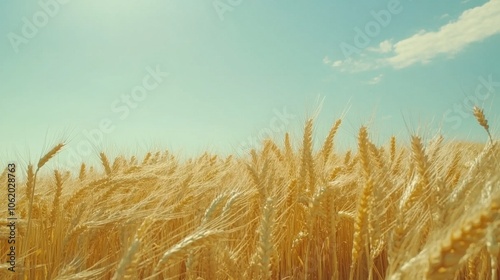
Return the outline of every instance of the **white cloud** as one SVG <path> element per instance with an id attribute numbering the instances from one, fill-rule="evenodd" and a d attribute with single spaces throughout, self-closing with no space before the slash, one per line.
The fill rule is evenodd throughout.
<path id="1" fill-rule="evenodd" d="M 398 69 L 404 68 L 418 63 L 425 64 L 432 62 L 432 60 L 441 55 L 451 58 L 468 46 L 473 43 L 479 42 L 487 38 L 500 33 L 500 0 L 491 0 L 481 6 L 469 9 L 463 12 L 457 20 L 448 23 L 442 26 L 436 31 L 429 31 L 421 30 L 415 34 L 407 38 L 394 43 L 390 40 L 384 40 L 376 47 L 369 48 L 356 59 L 351 58 L 344 60 L 338 60 L 334 62 L 332 66 L 337 68 L 343 72 L 356 72 L 372 70 L 388 66 Z"/>
<path id="2" fill-rule="evenodd" d="M 371 85 L 377 84 L 382 80 L 383 74 L 379 74 L 379 75 L 369 80 L 367 83 Z"/>
<path id="3" fill-rule="evenodd" d="M 373 70 L 380 68 L 385 64 L 385 62 L 380 60 L 361 59 L 357 60 L 351 59 L 348 59 L 344 60 L 339 60 L 335 61 L 331 66 L 338 69 L 342 72 L 362 72 L 366 71 Z"/>
<path id="4" fill-rule="evenodd" d="M 331 62 L 330 58 L 327 56 L 325 56 L 323 60 L 323 63 L 326 64 L 330 64 Z"/>
<path id="5" fill-rule="evenodd" d="M 393 45 L 391 41 L 392 40 L 384 40 L 386 41 L 382 41 L 377 48 L 368 48 L 367 50 L 374 52 L 381 53 L 387 53 L 392 51 L 393 49 Z"/>
<path id="6" fill-rule="evenodd" d="M 500 0 L 493 0 L 481 6 L 464 11 L 457 21 L 449 23 L 443 26 L 437 32 L 428 32 L 422 31 L 406 39 L 400 41 L 394 44 L 394 55 L 386 60 L 395 68 L 403 68 L 419 62 L 424 63 L 429 62 L 439 54 L 448 54 L 453 55 L 461 51 L 469 44 L 483 40 L 500 32 Z"/>
<path id="7" fill-rule="evenodd" d="M 343 61 L 342 60 L 338 60 L 332 63 L 332 67 L 340 67 L 343 63 Z"/>
<path id="8" fill-rule="evenodd" d="M 440 19 L 448 18 L 451 16 L 447 13 L 446 13 L 442 15 L 441 14 Z"/>

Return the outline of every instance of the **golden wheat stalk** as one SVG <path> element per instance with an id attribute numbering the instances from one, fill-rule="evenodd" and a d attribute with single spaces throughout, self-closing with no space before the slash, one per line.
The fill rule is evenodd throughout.
<path id="1" fill-rule="evenodd" d="M 473 110 L 473 114 L 478 122 L 486 131 L 488 135 L 491 142 L 493 142 L 491 134 L 489 128 L 488 121 L 485 116 L 483 110 L 477 106 L 474 106 Z"/>
<path id="2" fill-rule="evenodd" d="M 312 152 L 312 144 L 313 124 L 313 120 L 309 119 L 306 123 L 304 131 L 302 150 L 301 162 L 300 171 L 299 185 L 303 190 L 305 186 L 307 186 L 306 190 L 310 192 L 310 193 L 314 193 L 315 181 L 314 170 L 314 166 Z M 308 185 L 306 185 L 306 181 L 308 177 Z"/>
<path id="3" fill-rule="evenodd" d="M 40 159 L 37 165 L 37 168 L 32 177 L 32 180 L 30 180 L 32 169 L 32 167 L 30 172 L 30 164 L 28 167 L 28 188 L 31 188 L 31 192 L 29 196 L 28 217 L 28 221 L 27 225 L 26 236 L 23 242 L 23 247 L 24 252 L 28 252 L 28 241 L 30 237 L 32 222 L 33 203 L 35 191 L 36 182 L 36 178 L 39 171 L 44 165 L 62 149 L 66 145 L 63 143 L 59 143 L 54 147 L 46 154 L 42 157 Z M 24 269 L 21 277 L 24 278 Z"/>
<path id="4" fill-rule="evenodd" d="M 37 172 L 42 167 L 53 157 L 66 145 L 63 143 L 59 143 L 40 159 L 37 166 Z"/>
<path id="5" fill-rule="evenodd" d="M 365 184 L 359 197 L 357 208 L 357 213 L 355 218 L 354 227 L 353 241 L 349 279 L 357 279 L 358 277 L 354 278 L 355 269 L 358 262 L 359 262 L 359 258 L 362 253 L 362 249 L 365 244 L 366 240 L 367 232 L 367 225 L 369 210 L 369 201 L 372 195 L 373 191 L 373 183 L 371 178 L 368 178 Z"/>
<path id="6" fill-rule="evenodd" d="M 359 131 L 358 138 L 358 142 L 359 156 L 361 159 L 362 168 L 364 177 L 367 180 L 370 176 L 371 167 L 370 164 L 369 149 L 368 142 L 369 144 L 368 137 L 367 128 L 364 126 L 362 126 Z"/>
<path id="7" fill-rule="evenodd" d="M 35 176 L 33 165 L 31 164 L 28 165 L 27 174 L 26 193 L 28 200 L 31 200 L 32 191 L 34 184 L 34 174 Z"/>
<path id="8" fill-rule="evenodd" d="M 323 159 L 323 164 L 326 164 L 333 150 L 334 140 L 334 138 L 341 124 L 342 120 L 338 119 L 335 123 L 330 130 L 328 135 L 323 145 L 322 152 L 321 152 Z"/>
<path id="9" fill-rule="evenodd" d="M 259 279 L 270 279 L 272 275 L 272 271 L 271 269 L 273 252 L 274 248 L 273 241 L 274 211 L 273 199 L 269 198 L 268 197 L 265 203 L 261 220 L 261 224 L 259 230 L 259 243 L 256 254 L 256 262 L 258 265 L 260 271 L 260 275 Z"/>
<path id="10" fill-rule="evenodd" d="M 391 136 L 390 143 L 390 161 L 391 165 L 395 163 L 394 162 L 396 157 L 396 138 L 395 136 Z"/>
<path id="11" fill-rule="evenodd" d="M 110 166 L 110 163 L 105 153 L 103 152 L 101 152 L 100 155 L 101 162 L 105 170 L 106 174 L 107 175 L 109 176 L 112 172 L 112 170 Z"/>
<path id="12" fill-rule="evenodd" d="M 54 196 L 53 205 L 49 221 L 50 221 L 50 225 L 53 229 L 55 223 L 58 216 L 58 212 L 60 207 L 60 200 L 62 192 L 62 187 L 63 183 L 62 180 L 61 175 L 58 170 L 54 170 L 54 175 L 56 183 L 56 190 Z"/>

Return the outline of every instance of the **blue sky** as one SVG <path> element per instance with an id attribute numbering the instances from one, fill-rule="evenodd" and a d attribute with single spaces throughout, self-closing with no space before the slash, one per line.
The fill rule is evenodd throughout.
<path id="1" fill-rule="evenodd" d="M 11 160 L 34 160 L 59 140 L 69 140 L 65 153 L 61 154 L 60 165 L 66 166 L 93 158 L 102 149 L 116 154 L 121 151 L 132 153 L 150 148 L 167 148 L 183 154 L 196 154 L 206 151 L 243 154 L 251 148 L 258 148 L 257 141 L 269 136 L 280 141 L 287 130 L 299 138 L 304 121 L 322 107 L 316 119 L 316 140 L 320 143 L 335 120 L 344 115 L 344 123 L 337 140 L 339 147 L 350 147 L 361 124 L 368 124 L 375 143 L 384 144 L 392 134 L 405 139 L 415 130 L 430 139 L 438 129 L 447 137 L 484 142 L 486 135 L 469 115 L 474 103 L 484 107 L 494 134 L 497 130 L 500 86 L 499 48 L 500 44 L 500 1 L 372 1 L 368 2 L 324 1 L 309 2 L 228 0 L 218 1 L 114 1 L 42 0 L 36 1 L 0 1 L 0 87 L 2 116 L 0 120 L 0 154 Z"/>

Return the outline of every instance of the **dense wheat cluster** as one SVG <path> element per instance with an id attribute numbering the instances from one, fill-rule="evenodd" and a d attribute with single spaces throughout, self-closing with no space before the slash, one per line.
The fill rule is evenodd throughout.
<path id="1" fill-rule="evenodd" d="M 438 136 L 426 142 L 418 135 L 409 135 L 409 145 L 401 145 L 405 141 L 393 137 L 384 145 L 373 144 L 368 127 L 360 127 L 357 139 L 357 149 L 340 153 L 334 146 L 335 135 L 341 125 L 341 120 L 336 121 L 321 148 L 313 149 L 313 120 L 308 120 L 305 125 L 303 139 L 291 139 L 287 133 L 283 144 L 266 140 L 260 150 L 252 150 L 247 157 L 221 157 L 207 153 L 182 162 L 169 152 L 152 152 L 142 157 L 108 159 L 106 153 L 100 153 L 101 167 L 89 167 L 84 163 L 76 174 L 59 169 L 41 177 L 38 171 L 64 148 L 63 144 L 56 146 L 35 165 L 30 165 L 25 171 L 27 180 L 18 186 L 19 216 L 18 239 L 21 243 L 15 275 L 2 266 L 1 279 L 24 277 L 28 279 L 497 279 L 499 270 L 500 208 L 500 175 L 498 142 L 493 139 L 484 144 L 457 143 Z M 474 115 L 489 134 L 489 128 L 482 110 L 474 109 Z M 7 251 L 6 228 L 2 226 L 0 246 L 2 253 Z M 5 171 L 0 181 L 5 181 Z"/>

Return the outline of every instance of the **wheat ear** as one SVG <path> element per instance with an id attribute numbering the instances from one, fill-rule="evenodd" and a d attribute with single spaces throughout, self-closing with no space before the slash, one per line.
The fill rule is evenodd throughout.
<path id="1" fill-rule="evenodd" d="M 260 269 L 260 279 L 270 279 L 272 275 L 271 266 L 271 259 L 273 255 L 274 246 L 273 245 L 273 240 L 274 210 L 273 201 L 271 198 L 267 198 L 263 211 L 263 214 L 259 231 L 260 235 L 259 244 L 256 255 L 258 265 Z"/>
<path id="2" fill-rule="evenodd" d="M 38 163 L 36 173 L 42 167 L 53 157 L 63 148 L 65 144 L 64 143 L 60 143 L 57 145 L 41 158 Z"/>
<path id="3" fill-rule="evenodd" d="M 226 195 L 224 194 L 220 194 L 212 200 L 211 204 L 209 206 L 206 210 L 202 219 L 201 225 L 202 224 L 203 225 L 209 222 L 214 214 L 217 210 L 219 207 L 219 206 L 226 197 Z"/>
<path id="4" fill-rule="evenodd" d="M 390 158 L 391 164 L 395 164 L 394 163 L 396 156 L 396 138 L 395 136 L 391 136 L 390 145 Z"/>
<path id="5" fill-rule="evenodd" d="M 146 218 L 136 232 L 134 239 L 132 243 L 129 247 L 126 253 L 122 258 L 112 279 L 114 280 L 121 279 L 131 279 L 130 275 L 125 275 L 129 273 L 127 273 L 127 269 L 130 265 L 135 262 L 137 258 L 135 256 L 146 233 L 152 223 L 152 218 Z"/>
<path id="6" fill-rule="evenodd" d="M 309 176 L 309 183 L 308 190 L 312 193 L 314 193 L 315 180 L 314 173 L 314 168 L 312 154 L 312 143 L 313 123 L 313 119 L 309 119 L 306 123 L 303 139 L 302 152 L 300 172 L 299 184 L 302 189 L 305 185 L 306 177 L 307 172 Z"/>
<path id="7" fill-rule="evenodd" d="M 361 159 L 362 168 L 363 170 L 363 174 L 366 180 L 370 175 L 370 170 L 369 149 L 368 142 L 369 144 L 367 129 L 365 126 L 362 126 L 359 131 L 358 138 L 358 143 L 359 155 Z"/>
<path id="8" fill-rule="evenodd" d="M 28 200 L 31 200 L 32 189 L 34 185 L 34 169 L 32 164 L 30 164 L 28 165 L 27 174 L 26 193 Z"/>
<path id="9" fill-rule="evenodd" d="M 332 127 L 324 143 L 322 150 L 323 163 L 326 164 L 330 155 L 332 152 L 333 148 L 333 144 L 334 138 L 341 124 L 342 120 L 338 119 Z"/>
<path id="10" fill-rule="evenodd" d="M 79 176 L 79 180 L 82 181 L 85 179 L 86 175 L 86 167 L 85 163 L 82 163 L 80 169 Z"/>
<path id="11" fill-rule="evenodd" d="M 102 153 L 101 151 L 100 156 L 101 161 L 106 173 L 106 175 L 110 175 L 112 172 L 109 161 L 107 157 L 103 151 Z"/>
<path id="12" fill-rule="evenodd" d="M 26 236 L 23 243 L 23 250 L 27 250 L 28 241 L 30 238 L 31 223 L 33 206 L 34 192 L 35 194 L 36 179 L 38 172 L 44 165 L 62 149 L 66 145 L 63 143 L 59 143 L 40 159 L 37 165 L 37 168 L 32 177 L 32 184 L 30 178 L 30 169 L 28 166 L 28 185 L 32 185 L 31 187 L 31 193 L 29 197 L 28 218 L 27 228 L 26 232 Z M 24 278 L 24 269 L 21 277 Z"/>
<path id="13" fill-rule="evenodd" d="M 474 106 L 473 110 L 473 114 L 478 122 L 486 131 L 488 135 L 491 142 L 493 142 L 491 134 L 489 128 L 488 122 L 484 114 L 483 109 L 479 108 L 478 106 Z"/>
<path id="14" fill-rule="evenodd" d="M 490 207 L 480 213 L 475 219 L 465 222 L 458 228 L 450 233 L 433 254 L 431 254 L 429 261 L 429 268 L 427 272 L 428 279 L 452 279 L 459 266 L 460 261 L 465 254 L 470 245 L 482 240 L 486 235 L 487 228 L 495 218 L 500 206 L 494 202 L 493 202 Z"/>
<path id="15" fill-rule="evenodd" d="M 192 249 L 203 246 L 209 244 L 221 235 L 222 231 L 218 230 L 206 230 L 204 231 L 197 232 L 188 236 L 164 253 L 163 255 L 154 268 L 153 275 L 157 275 L 168 261 L 174 260 L 188 253 Z"/>
<path id="16" fill-rule="evenodd" d="M 56 183 L 56 189 L 53 202 L 53 205 L 50 217 L 50 223 L 51 227 L 53 227 L 58 214 L 61 194 L 62 194 L 62 187 L 63 183 L 62 181 L 61 174 L 56 170 L 55 169 L 54 174 L 54 175 Z"/>
<path id="17" fill-rule="evenodd" d="M 288 132 L 285 134 L 284 141 L 284 150 L 286 161 L 289 167 L 289 175 L 294 175 L 295 173 L 295 161 L 293 148 L 290 140 L 290 136 Z"/>
<path id="18" fill-rule="evenodd" d="M 373 192 L 373 183 L 371 178 L 368 178 L 365 184 L 359 200 L 357 208 L 357 212 L 354 223 L 354 229 L 352 251 L 351 259 L 350 276 L 349 280 L 355 279 L 354 276 L 355 269 L 359 256 L 360 256 L 362 247 L 365 243 L 367 231 L 366 227 L 367 223 L 369 208 L 369 201 L 371 196 Z"/>
<path id="19" fill-rule="evenodd" d="M 416 136 L 411 136 L 412 159 L 412 163 L 416 165 L 417 170 L 419 177 L 418 183 L 416 184 L 414 189 L 411 192 L 408 199 L 404 202 L 403 211 L 405 212 L 411 208 L 416 202 L 419 197 L 428 197 L 422 194 L 426 192 L 430 182 L 428 174 L 428 159 L 423 145 L 420 137 Z M 428 202 L 427 198 L 424 199 Z"/>

